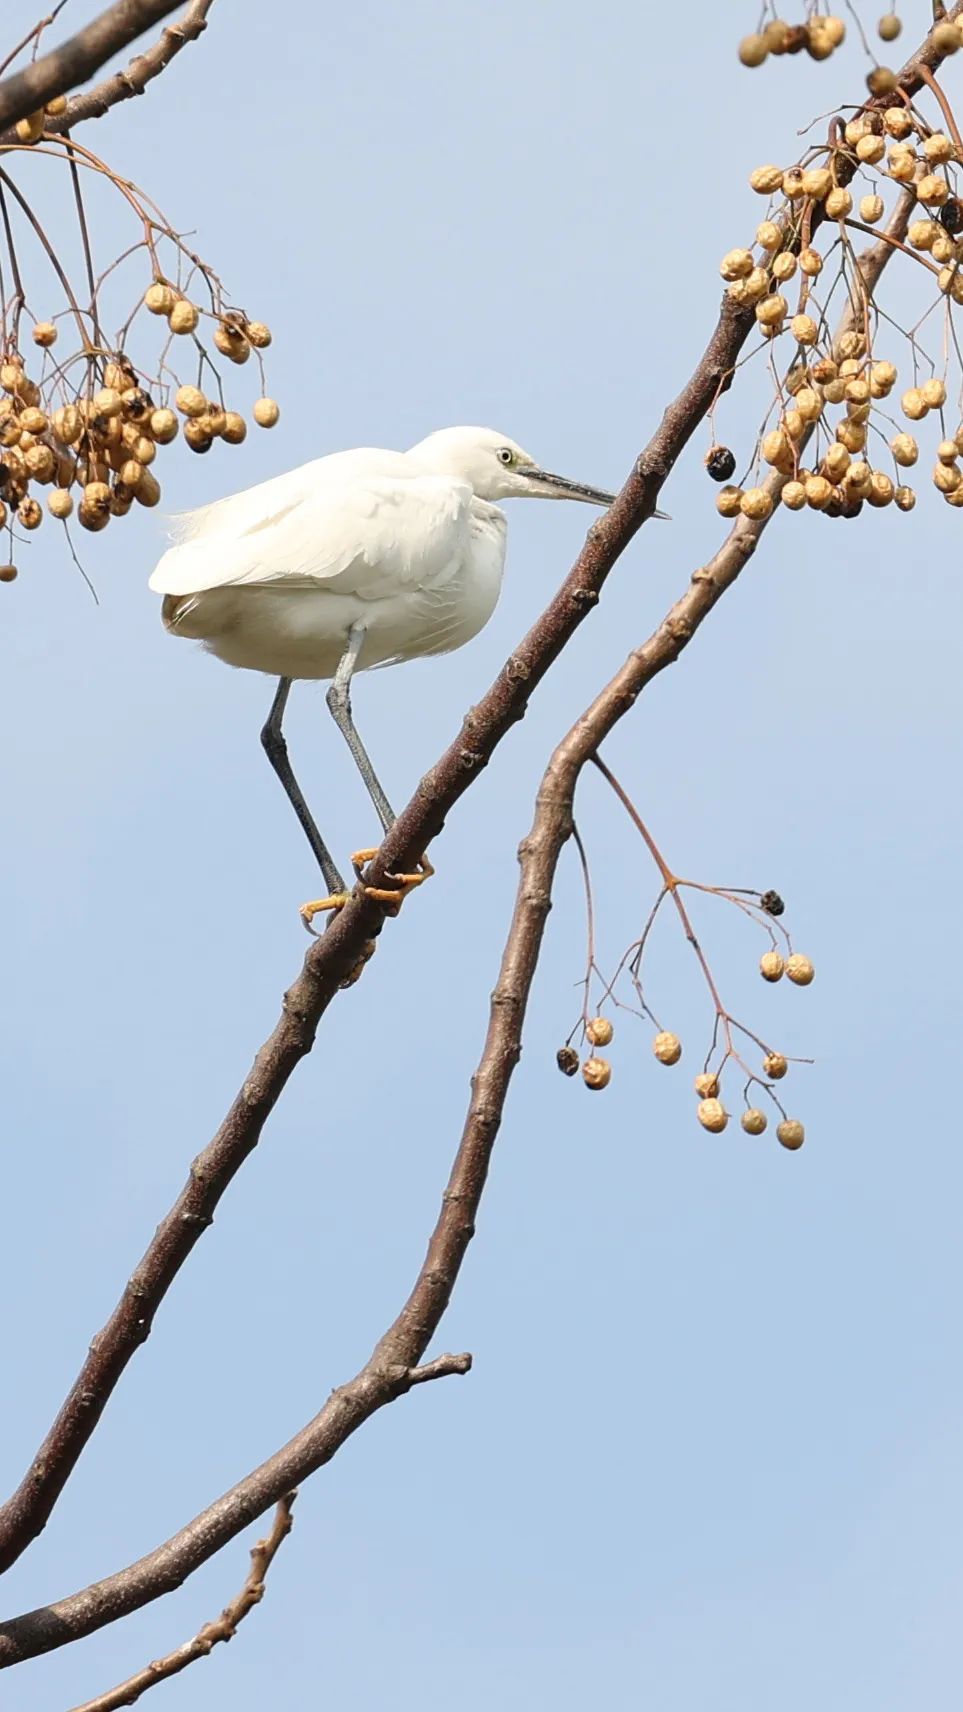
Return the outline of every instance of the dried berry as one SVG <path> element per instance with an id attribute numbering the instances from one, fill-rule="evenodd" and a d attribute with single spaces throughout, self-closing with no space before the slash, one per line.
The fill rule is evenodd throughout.
<path id="1" fill-rule="evenodd" d="M 788 1060 L 781 1053 L 769 1052 L 763 1060 L 763 1070 L 766 1076 L 775 1080 L 782 1079 L 788 1073 Z"/>
<path id="2" fill-rule="evenodd" d="M 765 891 L 760 898 L 760 906 L 765 912 L 774 917 L 779 917 L 784 913 L 785 907 L 784 901 L 776 891 L 770 889 Z"/>
<path id="3" fill-rule="evenodd" d="M 702 1100 L 716 1098 L 719 1092 L 719 1079 L 714 1073 L 704 1072 L 696 1076 L 694 1083 L 695 1090 Z"/>
<path id="4" fill-rule="evenodd" d="M 735 455 L 730 448 L 716 444 L 708 452 L 705 459 L 705 467 L 712 480 L 719 482 L 728 482 L 735 471 L 736 465 Z"/>
<path id="5" fill-rule="evenodd" d="M 752 1135 L 759 1135 L 765 1131 L 768 1121 L 764 1112 L 758 1108 L 749 1108 L 743 1112 L 741 1119 L 741 1125 L 744 1131 Z"/>
<path id="6" fill-rule="evenodd" d="M 570 1077 L 575 1075 L 579 1068 L 579 1055 L 573 1047 L 566 1045 L 558 1049 L 556 1056 L 557 1066 L 563 1074 Z"/>
<path id="7" fill-rule="evenodd" d="M 614 1034 L 614 1028 L 610 1019 L 603 1016 L 598 1016 L 589 1020 L 586 1026 L 586 1039 L 594 1046 L 607 1046 L 611 1041 Z"/>
<path id="8" fill-rule="evenodd" d="M 760 972 L 764 979 L 770 982 L 779 981 L 786 969 L 786 965 L 781 955 L 777 952 L 772 950 L 762 955 L 760 962 Z"/>

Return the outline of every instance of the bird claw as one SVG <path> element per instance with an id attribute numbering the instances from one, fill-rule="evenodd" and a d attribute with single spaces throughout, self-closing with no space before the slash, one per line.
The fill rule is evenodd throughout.
<path id="1" fill-rule="evenodd" d="M 388 907 L 391 915 L 397 915 L 404 900 L 410 891 L 421 885 L 434 874 L 434 869 L 426 855 L 418 858 L 418 871 L 411 873 L 390 873 L 385 876 L 391 883 L 391 887 L 368 886 L 364 881 L 364 868 L 377 854 L 377 847 L 356 851 L 351 858 L 353 868 L 363 887 L 365 896 Z"/>
<path id="2" fill-rule="evenodd" d="M 301 906 L 299 912 L 303 923 L 307 931 L 314 937 L 318 936 L 312 924 L 315 916 L 320 913 L 340 911 L 349 900 L 351 893 L 344 891 L 331 894 L 321 899 L 307 902 Z"/>
<path id="3" fill-rule="evenodd" d="M 419 858 L 417 873 L 390 873 L 385 876 L 391 883 L 390 887 L 368 886 L 364 881 L 364 868 L 377 855 L 378 846 L 356 851 L 350 860 L 365 896 L 382 904 L 391 915 L 397 915 L 402 903 L 409 892 L 422 884 L 434 874 L 434 868 L 426 856 Z M 315 916 L 320 913 L 341 911 L 353 894 L 342 890 L 317 900 L 307 902 L 300 907 L 301 918 L 307 931 L 314 937 L 318 936 L 312 924 Z"/>

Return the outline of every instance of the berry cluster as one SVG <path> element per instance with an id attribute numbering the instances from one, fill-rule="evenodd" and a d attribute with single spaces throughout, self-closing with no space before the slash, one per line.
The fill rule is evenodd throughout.
<path id="1" fill-rule="evenodd" d="M 761 165 L 750 174 L 751 188 L 771 201 L 751 246 L 730 249 L 719 265 L 731 301 L 753 312 L 758 330 L 767 346 L 785 335 L 795 348 L 785 383 L 778 388 L 771 416 L 759 439 L 750 480 L 734 484 L 735 458 L 727 446 L 712 445 L 705 461 L 710 476 L 725 484 L 716 501 L 722 516 L 766 520 L 779 500 L 790 512 L 810 508 L 830 517 L 855 518 L 865 506 L 912 511 L 917 495 L 904 476 L 920 457 L 919 441 L 906 427 L 931 415 L 940 422 L 931 481 L 950 506 L 963 506 L 963 426 L 946 423 L 947 373 L 920 375 L 921 347 L 913 336 L 908 339 L 912 367 L 899 396 L 900 421 L 891 414 L 901 375 L 896 363 L 875 348 L 879 314 L 852 260 L 851 230 L 875 232 L 886 213 L 885 181 L 910 191 L 919 208 L 917 218 L 904 217 L 901 237 L 886 229 L 880 236 L 930 274 L 949 321 L 946 350 L 953 348 L 952 308 L 963 303 L 963 208 L 956 176 L 963 162 L 958 131 L 948 112 L 946 129 L 932 128 L 912 106 L 907 104 L 865 109 L 847 122 L 835 121 L 829 142 L 792 167 Z M 855 324 L 834 339 L 827 328 L 826 309 L 838 272 L 822 295 L 823 267 L 835 252 L 855 311 Z M 858 200 L 852 187 L 857 174 L 869 174 L 872 182 Z M 827 233 L 828 246 L 817 247 L 813 235 Z M 783 480 L 763 481 L 766 466 Z M 963 31 L 950 25 L 959 47 Z M 803 457 L 811 440 L 817 455 Z"/>
<path id="2" fill-rule="evenodd" d="M 658 1021 L 643 990 L 641 970 L 650 935 L 664 901 L 671 898 L 686 939 L 697 960 L 713 1002 L 714 1020 L 709 1048 L 695 1085 L 699 1100 L 696 1115 L 703 1129 L 720 1134 L 730 1121 L 720 1093 L 725 1072 L 744 1076 L 742 1127 L 748 1134 L 761 1135 L 768 1126 L 766 1112 L 751 1098 L 755 1090 L 778 1111 L 777 1139 L 791 1151 L 803 1145 L 803 1124 L 786 1114 L 774 1087 L 787 1074 L 791 1060 L 738 1021 L 726 1009 L 682 897 L 683 892 L 705 893 L 730 904 L 766 933 L 770 944 L 757 965 L 763 980 L 772 985 L 785 978 L 795 987 L 809 987 L 816 973 L 810 959 L 793 950 L 789 935 L 781 921 L 786 906 L 777 891 L 738 891 L 680 879 L 669 868 L 623 788 L 598 755 L 594 764 L 609 782 L 641 836 L 662 877 L 663 885 L 642 931 L 623 954 L 612 976 L 606 979 L 597 964 L 595 950 L 595 908 L 587 856 L 580 834 L 575 829 L 575 841 L 582 867 L 586 898 L 588 943 L 581 1015 L 556 1056 L 559 1071 L 572 1078 L 581 1070 L 583 1083 L 592 1091 L 604 1090 L 612 1080 L 612 1061 L 598 1050 L 611 1045 L 615 1031 L 613 1020 L 603 1012 L 606 1005 L 629 1012 L 656 1027 L 650 1046 L 657 1062 L 672 1068 L 684 1055 L 681 1038 Z M 746 1040 L 760 1053 L 757 1068 L 746 1060 Z M 589 1005 L 594 981 L 601 983 L 601 996 Z M 579 1036 L 585 1055 L 573 1044 Z M 621 996 L 624 984 L 632 993 Z"/>
<path id="3" fill-rule="evenodd" d="M 83 302 L 29 202 L 7 170 L 0 183 L 2 226 L 0 278 L 13 283 L 7 295 L 0 292 L 0 526 L 9 532 L 9 562 L 0 566 L 0 582 L 15 580 L 14 543 L 37 530 L 46 514 L 68 527 L 70 519 L 94 534 L 138 505 L 156 506 L 162 496 L 155 465 L 159 449 L 181 437 L 193 452 L 207 453 L 217 441 L 236 446 L 247 437 L 246 417 L 227 404 L 216 358 L 240 368 L 254 356 L 262 391 L 249 413 L 257 425 L 270 429 L 279 419 L 279 405 L 265 394 L 262 352 L 272 341 L 268 326 L 227 305 L 218 277 L 192 252 L 136 186 L 118 178 L 81 143 L 48 132 L 47 118 L 60 116 L 67 104 L 60 98 L 16 126 L 18 142 L 7 150 L 11 162 L 40 153 L 57 157 L 73 177 L 87 260 L 86 298 Z M 142 223 L 143 238 L 95 278 L 82 193 L 82 172 L 113 184 Z M 55 272 L 65 303 L 48 319 L 31 316 L 27 258 L 19 253 L 20 237 L 8 215 L 7 198 L 21 210 Z M 151 280 L 115 336 L 105 333 L 105 290 L 114 284 L 120 265 L 139 255 L 148 261 Z M 146 371 L 127 347 L 131 329 L 144 327 L 152 316 L 163 322 L 162 346 Z M 197 384 L 181 384 L 173 352 L 187 350 Z M 23 352 L 32 343 L 36 354 L 28 361 Z M 64 355 L 65 329 L 74 334 Z M 202 336 L 210 328 L 210 348 Z"/>

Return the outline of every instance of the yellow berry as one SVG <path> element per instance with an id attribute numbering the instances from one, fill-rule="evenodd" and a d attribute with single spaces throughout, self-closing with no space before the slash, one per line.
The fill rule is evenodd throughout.
<path id="1" fill-rule="evenodd" d="M 695 1090 L 701 1098 L 717 1098 L 719 1090 L 719 1079 L 714 1073 L 703 1072 L 696 1076 L 694 1083 Z"/>
<path id="2" fill-rule="evenodd" d="M 885 211 L 885 205 L 882 198 L 876 194 L 867 194 L 861 198 L 859 206 L 860 217 L 864 223 L 875 224 L 882 218 Z"/>
<path id="3" fill-rule="evenodd" d="M 701 1125 L 712 1133 L 721 1133 L 725 1128 L 728 1122 L 728 1115 L 718 1098 L 707 1098 L 700 1101 L 697 1110 L 697 1118 Z"/>
<path id="4" fill-rule="evenodd" d="M 653 1051 L 660 1063 L 669 1066 L 676 1064 L 681 1057 L 682 1053 L 681 1043 L 676 1035 L 669 1031 L 660 1031 L 656 1036 L 653 1042 Z"/>
<path id="5" fill-rule="evenodd" d="M 901 406 L 903 412 L 910 420 L 920 420 L 926 415 L 929 407 L 920 388 L 910 388 L 902 395 Z"/>
<path id="6" fill-rule="evenodd" d="M 199 319 L 199 312 L 196 306 L 185 298 L 178 298 L 173 304 L 167 316 L 169 326 L 172 333 L 179 335 L 191 334 L 197 327 Z"/>
<path id="7" fill-rule="evenodd" d="M 802 1146 L 805 1138 L 805 1132 L 803 1124 L 799 1120 L 791 1119 L 786 1119 L 778 1124 L 776 1132 L 778 1139 L 783 1146 L 790 1150 L 796 1150 Z"/>
<path id="8" fill-rule="evenodd" d="M 150 415 L 149 424 L 150 434 L 157 443 L 166 444 L 176 438 L 179 428 L 178 420 L 173 411 L 168 408 L 164 407 L 153 410 Z"/>
<path id="9" fill-rule="evenodd" d="M 823 259 L 820 253 L 811 247 L 806 247 L 800 253 L 798 259 L 801 271 L 810 277 L 815 277 L 821 271 L 823 264 Z"/>
<path id="10" fill-rule="evenodd" d="M 608 1060 L 600 1057 L 592 1056 L 586 1060 L 582 1067 L 583 1080 L 587 1086 L 594 1091 L 604 1089 L 608 1084 L 611 1078 L 611 1066 Z"/>
<path id="11" fill-rule="evenodd" d="M 255 348 L 260 349 L 267 348 L 272 342 L 272 334 L 270 329 L 264 322 L 246 322 L 244 328 L 245 334 L 251 345 Z"/>
<path id="12" fill-rule="evenodd" d="M 901 485 L 895 490 L 894 501 L 898 509 L 904 512 L 909 512 L 914 508 L 916 501 L 915 491 L 909 486 Z"/>
<path id="13" fill-rule="evenodd" d="M 806 492 L 804 484 L 798 480 L 790 480 L 784 486 L 781 493 L 781 501 L 789 510 L 798 511 L 806 505 Z"/>
<path id="14" fill-rule="evenodd" d="M 776 166 L 767 164 L 753 169 L 749 181 L 751 188 L 760 194 L 771 195 L 781 187 L 783 175 L 782 169 Z"/>
<path id="15" fill-rule="evenodd" d="M 748 249 L 738 248 L 729 251 L 723 256 L 719 269 L 721 275 L 724 280 L 731 281 L 746 277 L 752 272 L 754 265 L 753 256 Z"/>
<path id="16" fill-rule="evenodd" d="M 826 216 L 833 219 L 842 219 L 852 211 L 853 201 L 850 191 L 843 187 L 837 187 L 830 192 L 825 201 Z"/>
<path id="17" fill-rule="evenodd" d="M 785 972 L 789 980 L 795 984 L 805 986 L 812 982 L 815 972 L 813 964 L 807 957 L 794 953 L 786 961 Z"/>
<path id="18" fill-rule="evenodd" d="M 897 464 L 904 467 L 912 466 L 918 459 L 918 444 L 913 436 L 904 432 L 900 432 L 890 442 L 890 449 Z M 954 456 L 956 451 L 954 444 Z"/>
<path id="19" fill-rule="evenodd" d="M 187 417 L 198 417 L 204 414 L 208 407 L 208 400 L 205 394 L 197 387 L 193 385 L 180 386 L 175 395 L 175 403 L 179 411 Z"/>
<path id="20" fill-rule="evenodd" d="M 781 978 L 786 969 L 786 965 L 781 955 L 776 950 L 764 953 L 760 960 L 760 972 L 764 979 L 770 982 L 776 982 Z"/>
<path id="21" fill-rule="evenodd" d="M 16 123 L 15 130 L 18 141 L 29 144 L 36 142 L 43 135 L 45 114 L 42 109 L 27 116 Z"/>
<path id="22" fill-rule="evenodd" d="M 720 515 L 726 518 L 731 518 L 739 515 L 743 494 L 741 488 L 732 485 L 721 488 L 716 499 L 716 508 Z"/>
<path id="23" fill-rule="evenodd" d="M 784 1055 L 770 1052 L 766 1055 L 763 1062 L 763 1070 L 766 1076 L 775 1080 L 782 1079 L 788 1073 L 788 1061 Z"/>
<path id="24" fill-rule="evenodd" d="M 900 35 L 902 26 L 900 18 L 895 13 L 888 13 L 879 18 L 877 29 L 880 37 L 883 41 L 889 42 L 895 40 Z"/>
<path id="25" fill-rule="evenodd" d="M 241 444 L 247 436 L 247 425 L 243 417 L 238 412 L 228 411 L 225 415 L 225 422 L 222 431 L 222 437 L 227 444 L 236 445 Z"/>
<path id="26" fill-rule="evenodd" d="M 55 518 L 65 519 L 71 515 L 74 507 L 74 502 L 71 493 L 65 488 L 55 488 L 50 493 L 47 501 L 48 509 Z"/>
<path id="27" fill-rule="evenodd" d="M 267 428 L 273 427 L 279 419 L 280 411 L 278 404 L 272 399 L 268 397 L 262 397 L 255 401 L 252 413 L 257 424 L 262 427 Z"/>
<path id="28" fill-rule="evenodd" d="M 753 33 L 743 38 L 739 44 L 738 57 L 743 65 L 753 68 L 762 64 L 768 56 L 768 45 L 764 35 L 757 33 Z"/>
<path id="29" fill-rule="evenodd" d="M 161 281 L 155 281 L 146 291 L 144 295 L 144 303 L 149 312 L 158 315 L 168 316 L 177 300 L 177 296 L 172 287 Z"/>
<path id="30" fill-rule="evenodd" d="M 773 509 L 773 502 L 772 498 L 765 488 L 756 486 L 749 489 L 743 494 L 740 503 L 740 509 L 743 515 L 753 520 L 763 521 L 769 518 Z"/>
<path id="31" fill-rule="evenodd" d="M 782 244 L 784 235 L 779 225 L 773 221 L 763 221 L 756 229 L 756 241 L 764 249 L 770 252 L 778 251 Z"/>
<path id="32" fill-rule="evenodd" d="M 744 1131 L 752 1135 L 760 1135 L 765 1131 L 768 1121 L 764 1112 L 758 1108 L 749 1108 L 742 1113 L 741 1124 Z"/>
<path id="33" fill-rule="evenodd" d="M 912 133 L 914 121 L 905 107 L 893 107 L 886 109 L 883 115 L 884 128 L 888 134 L 898 140 L 903 140 Z"/>
<path id="34" fill-rule="evenodd" d="M 928 409 L 941 408 L 946 400 L 946 387 L 942 381 L 934 377 L 924 382 L 920 390 L 924 401 Z"/>
<path id="35" fill-rule="evenodd" d="M 597 1016 L 589 1021 L 586 1026 L 586 1037 L 592 1046 L 606 1046 L 611 1042 L 614 1032 L 613 1024 L 609 1018 L 602 1016 Z"/>

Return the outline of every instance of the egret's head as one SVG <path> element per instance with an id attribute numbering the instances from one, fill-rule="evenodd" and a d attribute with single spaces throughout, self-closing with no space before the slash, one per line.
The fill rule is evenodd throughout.
<path id="1" fill-rule="evenodd" d="M 549 472 L 537 465 L 534 459 L 511 439 L 492 430 L 479 427 L 456 427 L 435 432 L 412 448 L 409 454 L 428 472 L 456 477 L 468 482 L 478 498 L 489 501 L 518 497 L 578 500 L 606 507 L 613 502 L 613 494 Z"/>

